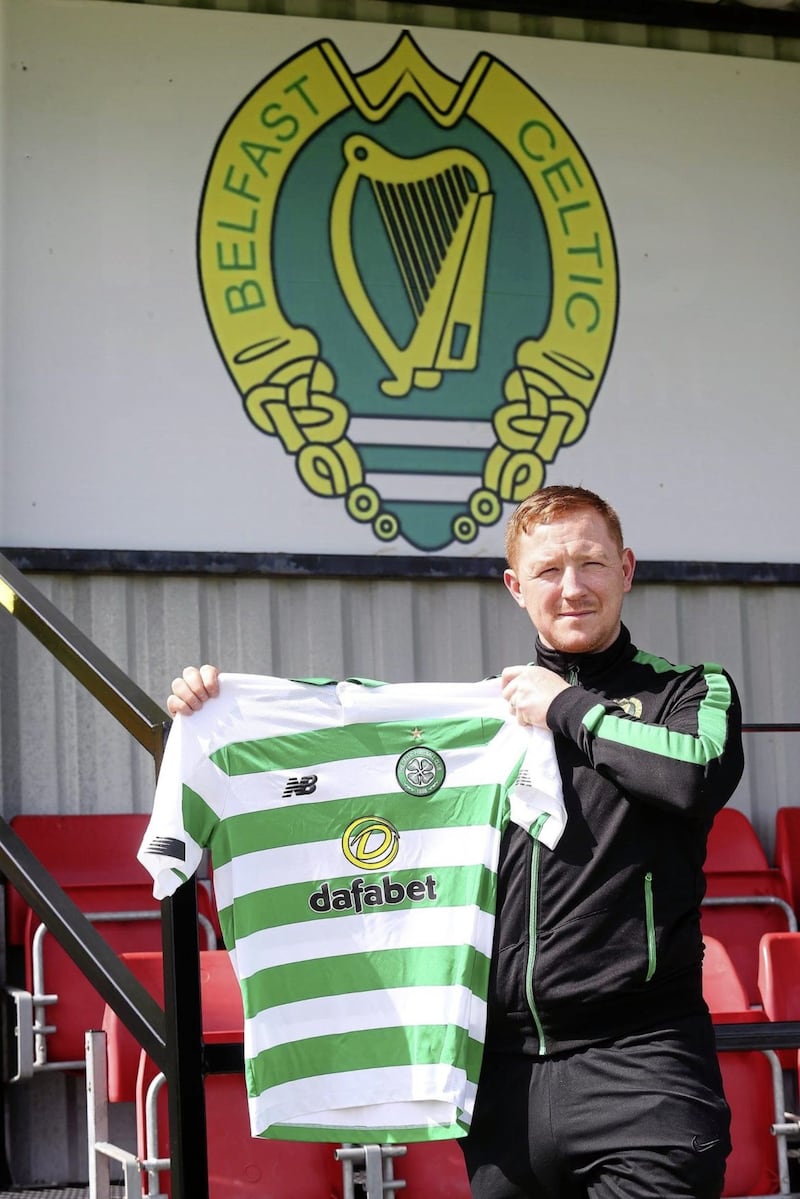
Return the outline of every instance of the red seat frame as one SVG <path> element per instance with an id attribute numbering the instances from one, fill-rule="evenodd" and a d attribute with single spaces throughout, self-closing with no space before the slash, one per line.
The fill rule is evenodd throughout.
<path id="1" fill-rule="evenodd" d="M 732 1149 L 727 1165 L 723 1196 L 770 1196 L 781 1193 L 781 1176 L 788 1181 L 788 1162 L 785 1139 L 776 1138 L 771 1131 L 772 1125 L 783 1120 L 783 1096 L 780 1063 L 773 1052 L 726 1050 L 718 1053 L 724 1090 L 731 1112 L 731 1131 Z M 768 1020 L 766 1012 L 749 1008 L 746 989 L 725 946 L 714 938 L 705 937 L 705 952 L 703 964 L 703 993 L 715 1024 L 764 1023 Z"/>

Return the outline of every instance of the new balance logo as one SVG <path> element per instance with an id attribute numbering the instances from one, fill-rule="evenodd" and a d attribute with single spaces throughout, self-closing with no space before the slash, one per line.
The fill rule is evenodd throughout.
<path id="1" fill-rule="evenodd" d="M 290 777 L 282 794 L 283 798 L 294 796 L 303 796 L 315 793 L 318 775 L 313 774 L 308 776 Z"/>
<path id="2" fill-rule="evenodd" d="M 186 849 L 184 842 L 174 838 L 164 837 L 156 837 L 146 846 L 146 852 L 161 856 L 171 857 L 181 861 L 185 861 Z"/>

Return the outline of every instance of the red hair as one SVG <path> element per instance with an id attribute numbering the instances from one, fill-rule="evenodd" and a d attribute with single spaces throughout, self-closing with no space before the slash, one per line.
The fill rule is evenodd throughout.
<path id="1" fill-rule="evenodd" d="M 513 568 L 518 542 L 521 535 L 529 532 L 541 524 L 548 524 L 587 509 L 597 512 L 604 521 L 612 538 L 621 552 L 624 546 L 621 524 L 618 514 L 612 506 L 595 493 L 582 487 L 565 485 L 554 485 L 537 490 L 521 502 L 507 522 L 505 534 L 505 548 L 508 565 Z"/>

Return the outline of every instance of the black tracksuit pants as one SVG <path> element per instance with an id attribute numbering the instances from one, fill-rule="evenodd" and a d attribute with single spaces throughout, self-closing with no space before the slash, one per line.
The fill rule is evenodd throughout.
<path id="1" fill-rule="evenodd" d="M 469 1136 L 462 1143 L 474 1199 L 720 1199 L 729 1144 L 730 1113 L 724 1100 L 712 1027 L 705 1016 L 677 1022 L 662 1031 L 629 1036 L 608 1044 L 544 1058 L 486 1052 L 480 1079 L 475 1113 Z"/>

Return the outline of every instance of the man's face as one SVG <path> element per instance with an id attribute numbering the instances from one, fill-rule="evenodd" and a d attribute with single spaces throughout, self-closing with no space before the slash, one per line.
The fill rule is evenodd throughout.
<path id="1" fill-rule="evenodd" d="M 565 653 L 597 652 L 610 646 L 618 635 L 624 594 L 630 590 L 636 561 L 630 549 L 619 550 L 601 515 L 588 507 L 549 524 L 537 526 L 519 537 L 514 568 L 505 570 L 504 581 L 514 599 L 526 611 L 544 643 L 550 647 Z"/>

